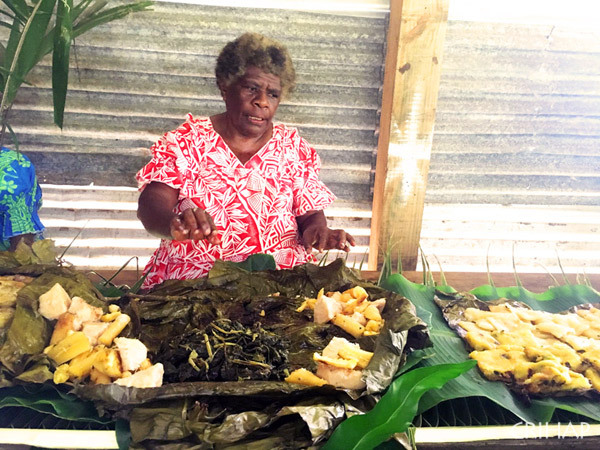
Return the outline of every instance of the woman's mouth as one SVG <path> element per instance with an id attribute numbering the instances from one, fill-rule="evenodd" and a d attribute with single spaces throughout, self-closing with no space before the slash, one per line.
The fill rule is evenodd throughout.
<path id="1" fill-rule="evenodd" d="M 250 121 L 257 122 L 261 122 L 265 120 L 265 119 L 258 117 L 249 115 L 247 116 Z"/>

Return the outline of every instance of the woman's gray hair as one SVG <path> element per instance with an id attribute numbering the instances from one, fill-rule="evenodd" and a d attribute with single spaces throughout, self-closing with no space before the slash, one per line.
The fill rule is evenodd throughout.
<path id="1" fill-rule="evenodd" d="M 218 85 L 228 87 L 244 74 L 249 66 L 254 66 L 268 73 L 275 75 L 280 78 L 283 96 L 292 91 L 295 86 L 295 70 L 290 56 L 285 46 L 276 41 L 258 33 L 247 32 L 224 46 L 218 57 L 215 71 Z"/>

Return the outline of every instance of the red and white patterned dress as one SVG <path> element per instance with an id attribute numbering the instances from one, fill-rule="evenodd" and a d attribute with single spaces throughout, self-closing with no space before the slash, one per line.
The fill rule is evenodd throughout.
<path id="1" fill-rule="evenodd" d="M 189 113 L 186 122 L 174 131 L 167 133 L 152 146 L 153 159 L 136 174 L 140 190 L 154 180 L 179 190 L 179 201 L 175 209 L 177 213 L 194 205 L 206 210 L 212 217 L 222 240 L 221 245 L 213 245 L 205 241 L 181 241 L 163 240 L 145 269 L 148 274 L 143 287 L 148 288 L 169 279 L 193 279 L 205 276 L 212 267 L 216 259 L 235 261 L 242 261 L 252 254 L 265 253 L 272 254 L 279 268 L 289 268 L 312 259 L 300 242 L 296 218 L 311 210 L 323 210 L 335 200 L 333 193 L 319 180 L 320 160 L 316 152 L 298 133 L 297 129 L 274 123 L 272 138 L 246 164 L 242 164 L 213 127 L 210 119 L 205 117 L 196 119 Z"/>

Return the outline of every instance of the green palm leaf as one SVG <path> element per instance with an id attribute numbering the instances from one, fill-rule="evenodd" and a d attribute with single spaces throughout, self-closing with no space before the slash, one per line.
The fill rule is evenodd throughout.
<path id="1" fill-rule="evenodd" d="M 54 38 L 53 62 L 52 67 L 52 82 L 54 106 L 54 121 L 57 126 L 61 128 L 63 127 L 64 112 L 68 82 L 69 68 L 69 60 L 73 29 L 72 24 L 72 18 L 73 0 L 58 0 Z"/>
<path id="2" fill-rule="evenodd" d="M 153 4 L 153 1 L 148 0 L 126 5 L 117 6 L 101 12 L 87 16 L 77 23 L 74 28 L 74 38 L 100 25 L 122 18 L 131 13 L 147 10 L 147 8 Z"/>
<path id="3" fill-rule="evenodd" d="M 20 34 L 18 42 L 12 57 L 12 62 L 6 59 L 8 55 L 5 53 L 5 68 L 10 63 L 10 69 L 4 88 L 0 111 L 2 113 L 11 105 L 22 82 L 25 76 L 33 66 L 37 63 L 40 46 L 52 14 L 56 0 L 40 0 L 34 7 Z M 13 24 L 13 31 L 18 28 L 20 29 L 20 25 L 16 20 Z"/>
<path id="4" fill-rule="evenodd" d="M 31 12 L 32 8 L 28 6 L 24 0 L 3 0 L 3 3 L 14 13 L 16 18 L 23 24 L 26 22 Z"/>
<path id="5" fill-rule="evenodd" d="M 549 422 L 557 409 L 579 414 L 593 420 L 600 421 L 600 403 L 583 397 L 534 399 L 529 406 L 515 396 L 503 383 L 487 381 L 479 372 L 474 370 L 448 382 L 443 388 L 426 393 L 421 400 L 419 414 L 447 400 L 467 398 L 469 404 L 474 403 L 473 397 L 484 397 L 512 412 L 522 420 L 530 423 Z M 402 368 L 402 372 L 416 366 L 433 366 L 438 364 L 455 363 L 469 359 L 465 346 L 462 340 L 447 324 L 433 298 L 436 293 L 435 288 L 414 284 L 399 274 L 394 274 L 381 282 L 382 287 L 401 294 L 410 299 L 417 309 L 417 314 L 428 324 L 433 348 L 415 352 L 409 356 L 407 364 Z M 522 287 L 497 288 L 487 284 L 470 292 L 485 300 L 505 297 L 526 303 L 533 308 L 553 312 L 561 311 L 582 303 L 598 302 L 600 298 L 598 293 L 588 286 L 574 285 L 555 287 L 541 294 L 533 294 Z"/>

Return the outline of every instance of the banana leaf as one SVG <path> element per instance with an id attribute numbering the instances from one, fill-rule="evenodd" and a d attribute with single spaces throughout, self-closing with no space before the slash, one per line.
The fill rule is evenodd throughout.
<path id="1" fill-rule="evenodd" d="M 322 349 L 333 336 L 351 337 L 335 326 L 313 324 L 312 311 L 295 312 L 305 297 L 314 297 L 322 287 L 327 291 L 343 290 L 356 285 L 364 286 L 371 299 L 386 297 L 385 326 L 379 336 L 359 339 L 361 347 L 375 351 L 364 377 L 368 388 L 363 392 L 335 389 L 329 386 L 314 388 L 274 381 L 238 381 L 171 383 L 152 389 L 125 388 L 117 385 L 101 386 L 74 386 L 74 392 L 81 398 L 93 401 L 103 411 L 113 416 L 130 418 L 133 445 L 144 445 L 161 440 L 176 446 L 192 440 L 212 445 L 239 446 L 289 439 L 296 447 L 316 444 L 325 438 L 350 411 L 365 412 L 377 401 L 375 395 L 387 388 L 409 351 L 430 345 L 425 323 L 417 317 L 413 305 L 406 299 L 361 279 L 339 259 L 326 266 L 304 265 L 288 270 L 264 270 L 249 272 L 237 264 L 218 261 L 207 278 L 197 280 L 169 281 L 144 294 L 129 294 L 120 299 L 121 306 L 133 319 L 129 335 L 139 337 L 148 347 L 151 353 L 156 353 L 162 344 L 190 327 L 201 329 L 217 318 L 226 317 L 246 325 L 258 322 L 290 342 L 289 369 L 301 367 L 313 368 L 312 354 Z"/>
<path id="2" fill-rule="evenodd" d="M 595 421 L 600 421 L 600 404 L 596 401 L 584 398 L 557 398 L 534 399 L 528 404 L 511 392 L 503 383 L 489 381 L 482 376 L 479 371 L 473 370 L 449 382 L 439 390 L 427 392 L 421 400 L 419 412 L 423 413 L 442 403 L 455 399 L 467 399 L 467 403 L 472 410 L 471 416 L 486 414 L 478 405 L 477 397 L 486 398 L 505 409 L 515 414 L 520 420 L 531 423 L 547 423 L 560 411 L 573 413 Z M 411 282 L 399 274 L 394 274 L 381 281 L 381 286 L 409 298 L 416 307 L 418 315 L 428 324 L 433 348 L 413 353 L 402 368 L 401 372 L 416 366 L 431 366 L 437 364 L 461 362 L 469 358 L 468 353 L 462 340 L 447 324 L 440 309 L 434 302 L 434 295 L 444 297 L 445 293 L 433 286 L 418 285 Z M 491 300 L 503 297 L 526 303 L 533 308 L 557 313 L 579 304 L 598 302 L 598 293 L 587 285 L 571 285 L 554 287 L 543 293 L 537 294 L 528 291 L 521 286 L 504 288 L 498 288 L 488 285 L 473 289 L 470 293 L 483 300 Z M 441 286 L 445 292 L 453 292 L 449 286 Z"/>

